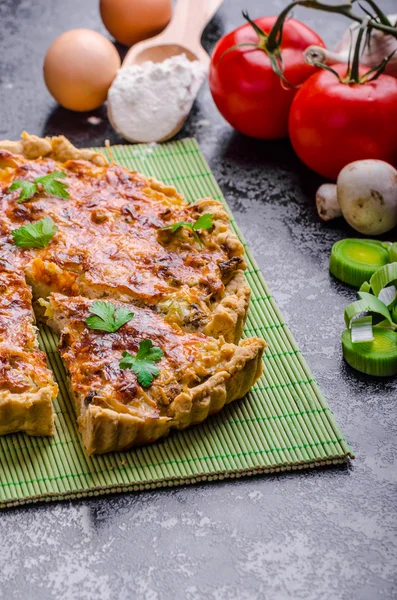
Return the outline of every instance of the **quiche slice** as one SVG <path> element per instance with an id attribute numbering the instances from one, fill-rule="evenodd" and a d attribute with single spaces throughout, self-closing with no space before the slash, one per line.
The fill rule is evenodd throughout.
<path id="1" fill-rule="evenodd" d="M 46 297 L 52 292 L 96 298 L 110 297 L 150 308 L 163 315 L 168 322 L 176 323 L 187 331 L 201 331 L 214 336 L 222 334 L 227 341 L 239 341 L 248 307 L 250 293 L 243 274 L 245 267 L 243 246 L 229 227 L 229 218 L 221 203 L 207 197 L 188 205 L 175 189 L 115 164 L 109 164 L 104 156 L 94 152 L 77 150 L 63 137 L 41 139 L 25 134 L 21 142 L 0 142 L 0 233 L 3 241 L 1 254 L 5 260 L 9 251 L 14 252 L 11 234 L 12 230 L 50 217 L 59 229 L 46 248 L 18 249 L 19 260 L 36 299 Z M 70 198 L 64 199 L 40 189 L 31 199 L 19 202 L 21 189 L 10 189 L 15 181 L 32 182 L 35 178 L 61 171 Z M 185 225 L 174 232 L 167 228 L 178 222 L 193 224 L 204 214 L 212 214 L 212 228 L 200 230 L 196 235 Z"/>
<path id="2" fill-rule="evenodd" d="M 46 355 L 38 349 L 31 299 L 31 290 L 26 284 L 23 274 L 15 270 L 12 264 L 0 264 L 0 435 L 23 430 L 30 435 L 46 436 L 54 434 L 54 422 L 53 405 L 58 389 L 51 372 L 46 366 Z"/>
<path id="3" fill-rule="evenodd" d="M 59 350 L 67 371 L 82 439 L 88 454 L 104 453 L 153 442 L 167 435 L 171 429 L 182 429 L 205 420 L 209 415 L 217 412 L 226 404 L 245 395 L 261 373 L 261 357 L 266 344 L 263 340 L 256 338 L 242 340 L 238 345 L 197 333 L 184 332 L 177 324 L 169 324 L 151 310 L 111 300 L 112 308 L 128 310 L 134 315 L 114 333 L 90 328 L 89 318 L 98 302 L 82 297 L 67 297 L 53 292 L 47 301 L 42 301 L 46 309 L 45 316 L 49 325 L 61 334 Z M 135 364 L 143 343 L 155 349 L 157 353 L 156 364 L 148 362 L 149 375 L 155 373 L 151 382 L 140 378 L 141 371 L 123 366 L 122 358 L 126 356 L 133 357 L 131 364 Z"/>

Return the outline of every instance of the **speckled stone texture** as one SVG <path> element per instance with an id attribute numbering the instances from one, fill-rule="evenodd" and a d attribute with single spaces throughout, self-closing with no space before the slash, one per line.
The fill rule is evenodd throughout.
<path id="1" fill-rule="evenodd" d="M 342 361 L 340 343 L 344 306 L 355 298 L 355 292 L 330 278 L 327 267 L 332 242 L 354 233 L 340 222 L 324 226 L 316 216 L 313 195 L 319 180 L 301 165 L 287 142 L 267 143 L 250 140 L 234 133 L 220 117 L 205 86 L 181 136 L 196 136 L 205 155 L 266 278 L 357 457 L 350 466 L 150 492 L 8 510 L 0 515 L 0 599 L 124 600 L 137 599 L 287 600 L 390 600 L 397 597 L 397 463 L 397 380 L 376 381 L 352 371 Z M 110 129 L 103 109 L 87 114 L 73 114 L 57 107 L 45 88 L 40 71 L 45 50 L 55 37 L 68 28 L 90 27 L 103 32 L 96 0 L 0 0 L 0 138 L 17 138 L 23 128 L 38 135 L 64 133 L 80 146 L 99 145 L 108 137 L 113 144 L 123 141 Z M 241 8 L 248 8 L 252 17 L 279 12 L 286 2 L 278 0 L 227 0 L 204 34 L 204 43 L 209 50 L 221 35 L 242 23 Z M 323 33 L 326 41 L 333 45 L 348 24 L 346 20 L 301 9 L 295 13 Z M 393 12 L 394 0 L 380 0 L 385 12 Z M 93 115 L 102 120 L 95 125 L 87 120 Z"/>

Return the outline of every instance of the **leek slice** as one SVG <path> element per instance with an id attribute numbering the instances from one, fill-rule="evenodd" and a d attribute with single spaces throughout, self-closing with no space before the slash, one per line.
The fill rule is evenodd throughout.
<path id="1" fill-rule="evenodd" d="M 397 242 L 396 242 L 392 244 L 388 247 L 389 257 L 390 263 L 397 262 Z"/>
<path id="2" fill-rule="evenodd" d="M 354 287 L 359 288 L 364 282 L 368 281 L 377 270 L 389 262 L 389 254 L 388 249 L 383 242 L 375 240 L 357 239 L 352 238 L 339 241 L 334 244 L 331 253 L 329 269 L 331 273 L 338 279 Z"/>
<path id="3" fill-rule="evenodd" d="M 352 343 L 360 343 L 374 340 L 372 324 L 372 316 L 368 316 L 366 317 L 358 318 L 352 321 L 351 326 L 351 339 Z"/>
<path id="4" fill-rule="evenodd" d="M 370 280 L 370 284 L 373 292 L 385 305 L 389 307 L 393 306 L 397 298 L 397 290 L 396 286 L 397 282 L 397 261 L 386 265 L 378 269 L 372 276 Z"/>
<path id="5" fill-rule="evenodd" d="M 359 289 L 359 291 L 361 291 L 369 293 L 371 290 L 371 286 L 369 282 L 365 281 L 361 286 Z"/>
<path id="6" fill-rule="evenodd" d="M 378 296 L 378 297 L 386 306 L 391 307 L 392 307 L 395 302 L 397 298 L 397 289 L 395 285 L 391 285 L 386 287 L 382 289 Z"/>
<path id="7" fill-rule="evenodd" d="M 344 358 L 350 366 L 359 371 L 374 376 L 391 376 L 397 374 L 397 333 L 393 330 L 380 327 L 373 327 L 374 340 L 360 343 L 352 343 L 351 332 L 348 328 L 342 334 L 342 345 Z"/>
<path id="8" fill-rule="evenodd" d="M 357 301 L 350 304 L 345 308 L 344 315 L 346 326 L 350 329 L 353 321 L 358 315 L 362 316 L 363 314 L 367 317 L 367 313 L 371 313 L 372 318 L 378 322 L 385 319 L 393 326 L 390 313 L 386 305 L 380 300 L 371 294 L 364 292 L 358 292 L 360 299 Z"/>

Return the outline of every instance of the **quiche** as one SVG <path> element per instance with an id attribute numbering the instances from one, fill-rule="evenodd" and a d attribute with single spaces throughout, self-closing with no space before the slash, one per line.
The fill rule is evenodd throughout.
<path id="1" fill-rule="evenodd" d="M 47 301 L 42 302 L 46 307 L 45 315 L 50 326 L 60 333 L 59 351 L 68 373 L 70 388 L 84 445 L 89 454 L 121 450 L 155 441 L 164 436 L 173 428 L 182 429 L 201 422 L 211 414 L 219 411 L 224 405 L 244 396 L 261 372 L 261 357 L 265 342 L 257 338 L 243 340 L 237 345 L 199 333 L 186 332 L 177 325 L 168 323 L 152 310 L 131 305 L 126 305 L 133 317 L 116 332 L 105 332 L 92 329 L 86 324 L 94 301 L 80 296 L 70 297 L 52 293 Z M 152 346 L 161 350 L 161 357 L 157 365 L 159 375 L 148 388 L 140 384 L 136 374 L 129 368 L 119 368 L 124 354 L 136 355 L 141 344 L 149 338 Z M 115 307 L 126 307 L 124 303 L 113 301 Z"/>
<path id="2" fill-rule="evenodd" d="M 248 309 L 250 291 L 244 277 L 245 262 L 243 246 L 229 227 L 229 218 L 221 203 L 207 197 L 188 205 L 174 188 L 120 166 L 93 151 L 76 149 L 65 137 L 41 138 L 24 133 L 20 142 L 0 141 L 0 265 L 8 265 L 21 284 L 16 286 L 9 317 L 17 323 L 16 304 L 25 302 L 26 332 L 20 325 L 14 331 L 15 351 L 24 353 L 19 359 L 5 358 L 30 380 L 28 392 L 13 391 L 12 382 L 5 377 L 4 397 L 18 399 L 28 412 L 28 397 L 48 397 L 47 424 L 52 420 L 51 400 L 57 390 L 35 340 L 32 307 L 38 319 L 46 321 L 61 334 L 60 352 L 70 375 L 70 384 L 84 444 L 89 453 L 103 453 L 153 441 L 165 435 L 173 428 L 179 429 L 201 421 L 224 405 L 244 395 L 259 376 L 264 342 L 256 338 L 239 342 Z M 150 387 L 142 385 L 134 370 L 122 368 L 122 353 L 137 357 L 141 342 L 156 344 L 162 356 Z M 135 314 L 116 331 L 92 331 L 86 322 L 97 303 Z M 44 224 L 43 219 L 52 224 L 52 232 L 44 244 L 17 244 L 16 232 Z M 0 433 L 30 429 L 19 417 L 12 407 L 0 413 Z M 39 182 L 58 175 L 57 187 L 47 187 Z M 37 364 L 38 369 L 19 366 L 28 358 Z M 198 233 L 194 226 L 209 217 L 210 221 Z M 61 185 L 68 193 L 57 193 Z"/>

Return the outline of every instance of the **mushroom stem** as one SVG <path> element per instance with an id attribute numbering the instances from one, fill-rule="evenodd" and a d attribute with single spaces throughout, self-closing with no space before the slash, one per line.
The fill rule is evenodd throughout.
<path id="1" fill-rule="evenodd" d="M 316 204 L 319 216 L 324 221 L 329 221 L 335 218 L 342 216 L 342 212 L 338 201 L 336 184 L 327 183 L 320 186 L 316 194 Z"/>

